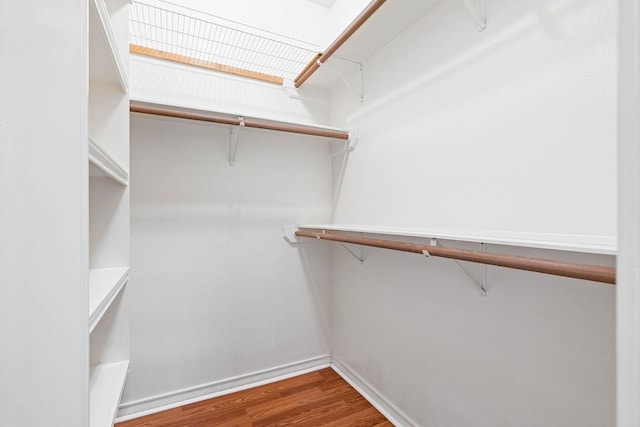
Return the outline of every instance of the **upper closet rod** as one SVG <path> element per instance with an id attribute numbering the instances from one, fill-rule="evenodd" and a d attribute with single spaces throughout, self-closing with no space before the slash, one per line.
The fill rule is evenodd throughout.
<path id="1" fill-rule="evenodd" d="M 385 2 L 387 0 L 375 0 L 370 3 L 325 51 L 314 58 L 302 71 L 294 80 L 295 87 L 298 88 L 325 62 L 364 24 Z"/>
<path id="2" fill-rule="evenodd" d="M 225 117 L 213 114 L 190 112 L 174 109 L 142 105 L 140 104 L 130 103 L 130 111 L 133 112 L 177 118 L 240 126 L 243 122 L 245 127 L 256 128 L 300 134 L 347 140 L 349 140 L 349 132 L 286 123 L 280 122 L 272 122 L 253 119 Z"/>
<path id="3" fill-rule="evenodd" d="M 296 236 L 341 242 L 415 253 L 485 264 L 549 274 L 612 284 L 616 283 L 615 268 L 593 265 L 578 264 L 541 259 L 466 250 L 427 245 L 350 236 L 325 232 L 297 231 Z"/>

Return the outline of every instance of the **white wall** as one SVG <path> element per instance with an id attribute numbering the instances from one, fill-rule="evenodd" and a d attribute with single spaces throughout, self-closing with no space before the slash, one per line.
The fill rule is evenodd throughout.
<path id="1" fill-rule="evenodd" d="M 365 381 L 413 424 L 423 426 L 540 426 L 574 427 L 614 425 L 615 416 L 615 290 L 612 286 L 499 268 L 488 268 L 488 296 L 482 297 L 466 273 L 451 260 L 366 248 L 364 265 L 360 266 L 343 248 L 335 247 L 332 304 L 332 349 L 334 357 Z M 613 260 L 598 256 L 563 255 L 541 250 L 513 250 L 490 245 L 489 251 L 572 261 L 613 265 Z M 470 266 L 474 275 L 481 277 L 475 266 Z"/>
<path id="2" fill-rule="evenodd" d="M 309 257 L 307 261 L 326 277 L 306 278 L 303 259 L 283 240 L 282 227 L 302 221 L 327 222 L 330 216 L 330 165 L 328 144 L 313 138 L 246 129 L 241 131 L 235 166 L 228 165 L 228 127 L 134 115 L 131 122 L 131 226 L 132 248 L 131 276 L 128 290 L 134 309 L 131 316 L 131 371 L 123 401 L 125 414 L 203 394 L 224 380 L 325 355 L 330 352 L 326 312 L 328 268 L 316 265 L 324 256 Z"/>
<path id="3" fill-rule="evenodd" d="M 488 29 L 479 34 L 462 1 L 445 0 L 365 64 L 365 102 L 361 105 L 350 91 L 339 86 L 332 92 L 333 125 L 360 128 L 360 144 L 350 157 L 335 214 L 335 222 L 369 224 L 430 229 L 503 230 L 518 232 L 616 236 L 616 43 L 615 3 L 604 0 L 528 1 L 487 0 Z M 333 250 L 335 262 L 332 303 L 332 353 L 419 426 L 595 426 L 615 424 L 615 288 L 610 286 L 490 267 L 488 297 L 480 298 L 465 274 L 452 262 L 378 250 L 366 250 L 363 268 L 339 246 Z M 509 253 L 614 265 L 610 257 L 509 249 Z M 508 251 L 497 246 L 488 250 Z"/>
<path id="4" fill-rule="evenodd" d="M 616 98 L 615 3 L 603 0 L 505 1 L 487 0 L 488 29 L 479 34 L 462 1 L 446 0 L 365 64 L 365 102 L 361 105 L 351 91 L 339 85 L 333 93 L 333 125 L 360 128 L 361 136 L 357 152 L 350 159 L 334 221 L 434 228 L 484 229 L 614 236 L 616 232 Z M 382 195 L 387 203 L 377 203 Z"/>

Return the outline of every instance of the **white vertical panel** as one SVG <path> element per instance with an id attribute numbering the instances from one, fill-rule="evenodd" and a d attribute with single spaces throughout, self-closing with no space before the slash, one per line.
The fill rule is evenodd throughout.
<path id="1" fill-rule="evenodd" d="M 87 244 L 87 61 L 87 2 L 75 0 L 15 2 L 2 0 L 0 4 L 0 182 L 0 400 L 1 425 L 9 426 L 52 426 L 83 427 L 88 425 L 88 351 Z"/>
<path id="2" fill-rule="evenodd" d="M 619 237 L 617 309 L 617 426 L 623 427 L 640 425 L 640 120 L 640 2 L 636 0 L 620 0 L 619 5 L 619 101 L 618 119 L 619 129 L 618 142 L 619 170 L 618 174 L 619 196 Z"/>

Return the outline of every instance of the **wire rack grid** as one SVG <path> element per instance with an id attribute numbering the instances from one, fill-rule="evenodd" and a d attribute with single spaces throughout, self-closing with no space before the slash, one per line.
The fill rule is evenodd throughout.
<path id="1" fill-rule="evenodd" d="M 131 7 L 130 18 L 130 44 L 159 53 L 187 59 L 195 65 L 213 65 L 233 68 L 291 80 L 315 57 L 318 51 L 318 47 L 302 41 L 174 4 L 169 2 L 158 0 L 134 0 Z"/>

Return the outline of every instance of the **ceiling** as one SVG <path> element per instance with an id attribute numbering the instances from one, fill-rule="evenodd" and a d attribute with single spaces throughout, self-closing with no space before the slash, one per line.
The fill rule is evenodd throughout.
<path id="1" fill-rule="evenodd" d="M 338 0 L 309 0 L 309 1 L 317 4 L 327 8 L 331 8 L 336 2 Z"/>

